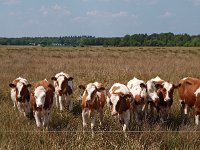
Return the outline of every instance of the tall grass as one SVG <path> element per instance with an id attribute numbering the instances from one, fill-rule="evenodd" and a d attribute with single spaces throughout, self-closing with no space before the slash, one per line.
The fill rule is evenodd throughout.
<path id="1" fill-rule="evenodd" d="M 78 85 L 96 81 L 102 82 L 108 90 L 114 82 L 126 83 L 135 76 L 146 81 L 158 75 L 165 80 L 169 80 L 176 84 L 182 77 L 191 76 L 200 78 L 199 70 L 200 66 L 199 60 L 200 56 L 200 48 L 166 47 L 159 48 L 157 47 L 134 47 L 128 48 L 96 47 L 46 47 L 0 46 L 0 76 L 1 80 L 0 85 L 0 149 L 79 149 L 199 149 L 200 145 L 198 141 L 200 137 L 199 131 L 194 124 L 194 118 L 192 110 L 190 114 L 190 122 L 185 125 L 179 123 L 180 113 L 177 92 L 174 93 L 174 102 L 172 108 L 172 116 L 169 124 L 163 125 L 156 123 L 151 124 L 146 123 L 139 127 L 135 124 L 134 120 L 131 121 L 130 128 L 131 133 L 128 133 L 128 139 L 124 137 L 120 127 L 118 121 L 111 117 L 106 105 L 104 111 L 104 125 L 100 127 L 97 121 L 96 134 L 94 138 L 91 137 L 91 133 L 82 134 L 82 126 L 80 100 L 81 91 L 77 87 Z M 68 73 L 74 77 L 74 108 L 71 113 L 66 110 L 61 117 L 57 108 L 53 108 L 53 115 L 50 132 L 38 132 L 34 120 L 29 120 L 20 115 L 18 111 L 14 109 L 10 97 L 8 84 L 14 79 L 20 76 L 25 78 L 31 83 L 45 78 L 50 81 L 51 77 L 61 71 Z"/>

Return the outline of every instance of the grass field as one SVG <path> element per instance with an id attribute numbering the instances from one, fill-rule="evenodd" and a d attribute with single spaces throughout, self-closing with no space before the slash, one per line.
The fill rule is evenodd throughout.
<path id="1" fill-rule="evenodd" d="M 117 82 L 125 84 L 135 76 L 140 79 L 146 81 L 158 75 L 164 80 L 168 80 L 176 84 L 181 78 L 189 76 L 200 78 L 200 48 L 186 47 L 129 47 L 125 48 L 101 47 L 50 47 L 0 46 L 0 110 L 0 150 L 11 149 L 15 150 L 18 149 L 34 149 L 32 150 L 45 149 L 51 150 L 58 149 L 140 149 L 150 149 L 154 150 L 159 149 L 200 149 L 200 130 L 195 126 L 193 112 L 190 112 L 190 122 L 185 125 L 180 124 L 180 108 L 176 89 L 174 93 L 174 102 L 172 106 L 172 115 L 171 119 L 167 125 L 162 125 L 159 123 L 150 124 L 146 123 L 139 127 L 135 124 L 134 119 L 130 124 L 130 133 L 128 133 L 128 139 L 124 137 L 120 127 L 117 121 L 111 117 L 107 106 L 105 106 L 104 113 L 104 124 L 101 128 L 97 121 L 96 133 L 94 138 L 91 137 L 91 133 L 82 134 L 82 126 L 80 102 L 81 91 L 77 87 L 78 85 L 96 81 L 102 82 L 108 90 L 113 84 Z M 41 80 L 45 78 L 50 81 L 51 77 L 62 71 L 68 73 L 74 78 L 74 107 L 72 112 L 65 111 L 62 117 L 58 112 L 57 108 L 53 108 L 53 115 L 50 132 L 38 132 L 34 120 L 29 120 L 19 115 L 18 111 L 14 109 L 10 97 L 10 90 L 8 84 L 14 79 L 20 76 L 27 79 L 31 83 Z"/>

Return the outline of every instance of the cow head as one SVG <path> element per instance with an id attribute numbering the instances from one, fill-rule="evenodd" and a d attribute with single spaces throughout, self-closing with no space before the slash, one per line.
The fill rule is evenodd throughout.
<path id="1" fill-rule="evenodd" d="M 102 87 L 97 87 L 94 83 L 90 83 L 86 86 L 82 85 L 78 85 L 80 86 L 78 87 L 84 91 L 82 98 L 82 101 L 86 103 L 85 104 L 86 106 L 84 107 L 91 107 L 89 106 L 93 105 L 94 102 L 97 97 L 97 92 L 101 92 L 101 91 L 105 90 L 105 88 L 101 86 Z"/>
<path id="2" fill-rule="evenodd" d="M 107 102 L 109 106 L 111 111 L 111 115 L 114 116 L 118 114 L 120 114 L 124 111 L 125 111 L 130 108 L 130 104 L 131 98 L 132 97 L 131 94 L 115 93 L 110 94 L 108 91 L 107 96 Z"/>
<path id="3" fill-rule="evenodd" d="M 173 101 L 173 96 L 174 90 L 176 87 L 175 85 L 167 81 L 162 82 L 164 83 L 159 83 L 155 84 L 155 86 L 157 89 L 157 93 L 159 97 L 164 98 L 162 99 L 166 102 L 169 101 Z"/>
<path id="4" fill-rule="evenodd" d="M 44 107 L 46 96 L 46 91 L 44 87 L 42 86 L 38 86 L 34 91 L 33 95 L 35 99 L 36 107 L 37 108 L 43 109 L 42 108 Z"/>
<path id="5" fill-rule="evenodd" d="M 9 84 L 10 88 L 17 94 L 15 94 L 16 96 L 16 100 L 20 102 L 22 102 L 24 99 L 29 97 L 29 89 L 27 89 L 31 87 L 31 84 L 26 84 L 22 82 L 18 81 L 16 84 L 12 83 Z"/>
<path id="6" fill-rule="evenodd" d="M 67 91 L 68 85 L 68 81 L 72 81 L 74 79 L 71 77 L 67 78 L 65 75 L 61 75 L 57 77 L 54 77 L 50 78 L 54 81 L 54 85 L 56 90 L 60 96 Z"/>
<path id="7" fill-rule="evenodd" d="M 159 100 L 159 98 L 156 91 L 157 91 L 157 89 L 155 85 L 155 81 L 154 83 L 152 80 L 148 80 L 150 81 L 147 81 L 147 90 L 148 96 L 150 100 L 151 101 L 155 102 Z"/>
<path id="8" fill-rule="evenodd" d="M 140 83 L 139 85 L 135 86 L 131 89 L 130 90 L 133 96 L 133 97 L 135 104 L 144 104 L 145 102 L 145 100 L 147 96 L 147 88 L 145 83 Z"/>

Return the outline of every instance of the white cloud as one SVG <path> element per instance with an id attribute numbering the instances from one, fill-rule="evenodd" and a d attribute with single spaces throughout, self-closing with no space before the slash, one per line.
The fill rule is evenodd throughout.
<path id="1" fill-rule="evenodd" d="M 95 11 L 90 11 L 86 12 L 86 16 L 91 17 L 96 17 L 111 18 L 126 17 L 130 17 L 137 18 L 137 16 L 135 15 L 130 15 L 128 12 L 124 11 L 114 12 L 116 13 L 108 12 L 101 12 L 97 10 L 93 10 Z"/>
<path id="2" fill-rule="evenodd" d="M 120 11 L 120 12 L 112 14 L 112 17 L 127 17 L 128 15 L 128 13 L 124 11 Z"/>
<path id="3" fill-rule="evenodd" d="M 166 12 L 163 14 L 158 17 L 160 18 L 168 18 L 172 16 L 172 13 L 167 11 L 168 12 Z"/>
<path id="4" fill-rule="evenodd" d="M 68 10 L 67 9 L 67 8 L 61 6 L 61 5 L 56 4 L 54 5 L 49 7 L 45 6 L 42 6 L 39 11 L 41 12 L 43 16 L 54 15 L 60 15 L 61 16 L 65 15 L 69 15 L 72 13 Z"/>
<path id="5" fill-rule="evenodd" d="M 86 15 L 89 16 L 101 16 L 100 12 L 96 10 L 92 11 L 86 12 Z"/>

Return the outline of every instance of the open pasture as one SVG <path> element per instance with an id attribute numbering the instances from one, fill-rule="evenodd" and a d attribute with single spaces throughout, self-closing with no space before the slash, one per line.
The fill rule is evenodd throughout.
<path id="1" fill-rule="evenodd" d="M 200 79 L 200 48 L 186 47 L 102 47 L 40 47 L 8 46 L 0 46 L 0 79 L 0 149 L 79 149 L 163 149 L 200 149 L 200 130 L 195 127 L 193 114 L 190 110 L 190 122 L 185 125 L 180 125 L 180 109 L 177 91 L 174 92 L 174 102 L 172 106 L 172 114 L 171 119 L 167 125 L 162 125 L 159 123 L 150 124 L 146 123 L 139 127 L 135 124 L 134 120 L 131 122 L 129 127 L 132 132 L 128 133 L 128 139 L 124 137 L 118 122 L 112 118 L 106 105 L 104 108 L 104 124 L 101 128 L 97 121 L 96 133 L 94 138 L 91 137 L 91 133 L 82 134 L 82 126 L 80 102 L 81 90 L 79 90 L 78 85 L 96 81 L 102 82 L 108 90 L 113 84 L 117 82 L 125 84 L 135 76 L 140 79 L 146 81 L 158 75 L 164 80 L 168 80 L 176 84 L 184 77 L 190 76 L 195 77 Z M 65 111 L 61 117 L 58 113 L 60 111 L 54 107 L 52 121 L 50 125 L 51 127 L 49 132 L 38 132 L 34 120 L 29 120 L 19 115 L 18 111 L 14 109 L 10 97 L 10 90 L 8 84 L 14 79 L 20 76 L 27 79 L 31 83 L 41 80 L 45 78 L 51 82 L 51 77 L 62 71 L 68 73 L 74 78 L 74 104 L 72 112 Z"/>

